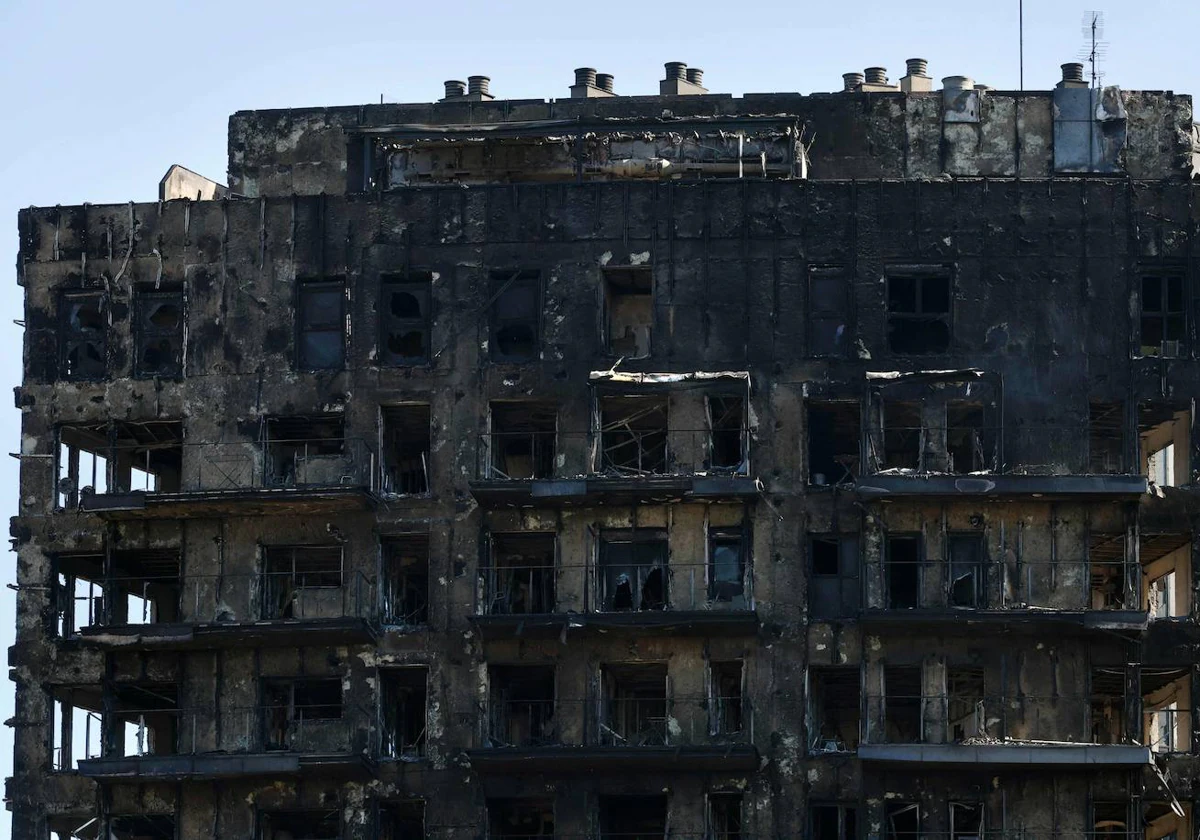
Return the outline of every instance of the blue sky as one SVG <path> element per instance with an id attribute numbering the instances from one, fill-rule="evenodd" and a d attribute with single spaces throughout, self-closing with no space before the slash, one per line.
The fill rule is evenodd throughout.
<path id="1" fill-rule="evenodd" d="M 931 76 L 964 75 L 1005 90 L 1018 87 L 1018 0 L 994 3 L 922 2 L 803 3 L 762 0 L 748 6 L 711 0 L 645 6 L 512 0 L 502 4 L 463 0 L 455 5 L 352 1 L 332 3 L 207 0 L 203 2 L 89 2 L 0 0 L 0 100 L 6 112 L 0 141 L 0 265 L 12 266 L 17 252 L 16 211 L 21 206 L 155 200 L 158 180 L 173 162 L 223 181 L 227 116 L 236 110 L 391 101 L 427 101 L 441 96 L 443 80 L 481 74 L 492 76 L 492 92 L 500 98 L 563 98 L 577 65 L 614 74 L 618 94 L 654 94 L 665 61 L 678 60 L 703 68 L 708 89 L 724 93 L 838 90 L 842 73 L 882 64 L 897 79 L 908 57 L 928 58 Z M 1200 86 L 1195 60 L 1200 4 L 1171 0 L 1106 3 L 1105 82 L 1128 88 L 1192 92 Z M 1077 59 L 1086 42 L 1080 28 L 1088 5 L 1025 0 L 1025 87 L 1046 90 L 1059 79 L 1059 64 Z M 0 287 L 0 357 L 6 359 L 2 393 L 19 381 L 21 296 L 11 269 Z M 16 512 L 17 460 L 1 458 L 0 510 Z M 0 588 L 0 647 L 12 643 L 14 593 Z M 19 449 L 19 414 L 8 408 L 0 410 L 0 436 L 10 452 Z M 11 728 L 0 728 L 0 770 L 11 773 Z M 12 717 L 11 683 L 0 689 L 0 720 Z M 14 554 L 0 568 L 3 583 L 14 580 Z M 0 836 L 7 836 L 8 820 L 0 816 Z"/>

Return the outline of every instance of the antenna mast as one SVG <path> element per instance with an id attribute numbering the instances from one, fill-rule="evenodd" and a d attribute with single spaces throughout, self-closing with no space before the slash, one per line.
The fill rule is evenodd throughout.
<path id="1" fill-rule="evenodd" d="M 1103 79 L 1104 73 L 1098 69 L 1098 65 L 1102 59 L 1106 57 L 1109 44 L 1104 39 L 1104 13 L 1100 11 L 1086 11 L 1083 18 L 1082 33 L 1086 39 L 1085 45 L 1080 54 L 1079 58 L 1089 64 L 1091 76 L 1091 88 L 1100 88 Z"/>

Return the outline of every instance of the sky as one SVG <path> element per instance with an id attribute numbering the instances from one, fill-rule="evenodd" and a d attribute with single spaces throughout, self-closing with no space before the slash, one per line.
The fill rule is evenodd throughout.
<path id="1" fill-rule="evenodd" d="M 357 0 L 325 3 L 248 0 L 70 2 L 66 0 L 0 0 L 0 102 L 8 116 L 0 121 L 0 265 L 14 266 L 17 253 L 16 213 L 21 206 L 156 200 L 158 180 L 175 162 L 218 180 L 225 180 L 227 117 L 236 110 L 432 100 L 442 96 L 444 80 L 487 74 L 496 98 L 557 98 L 567 96 L 575 67 L 589 66 L 614 75 L 617 94 L 656 94 L 664 62 L 677 60 L 705 70 L 705 85 L 714 93 L 839 91 L 842 73 L 883 65 L 896 80 L 910 57 L 927 58 L 933 78 L 963 74 L 1002 90 L 1019 88 L 1018 0 L 991 3 L 942 0 L 840 3 L 759 0 L 750 6 L 712 0 L 650 5 L 461 0 L 454 6 Z M 1104 82 L 1132 89 L 1197 92 L 1200 78 L 1195 59 L 1200 5 L 1186 0 L 1108 0 L 1104 12 Z M 1054 0 L 1024 0 L 1025 88 L 1048 89 L 1060 78 L 1059 65 L 1087 53 L 1082 23 L 1093 6 Z M 20 382 L 22 296 L 11 269 L 0 287 L 0 361 L 0 438 L 9 453 L 19 450 L 19 416 L 4 393 Z M 18 461 L 0 457 L 0 511 L 16 513 Z M 14 591 L 0 590 L 0 648 L 13 644 Z M 0 727 L 0 775 L 11 775 L 11 727 Z M 12 717 L 12 683 L 0 684 L 0 721 Z M 0 583 L 15 581 L 15 554 L 0 564 Z M 0 815 L 0 837 L 8 837 L 8 820 Z"/>

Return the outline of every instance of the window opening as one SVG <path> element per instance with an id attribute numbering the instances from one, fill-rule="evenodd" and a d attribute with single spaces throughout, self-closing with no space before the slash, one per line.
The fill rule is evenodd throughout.
<path id="1" fill-rule="evenodd" d="M 1097 840 L 1128 840 L 1130 834 L 1127 829 L 1130 808 L 1128 802 L 1095 802 L 1092 807 L 1093 825 L 1092 836 Z"/>
<path id="2" fill-rule="evenodd" d="M 814 804 L 810 806 L 810 840 L 857 840 L 857 809 L 854 805 Z"/>
<path id="3" fill-rule="evenodd" d="M 1143 742 L 1159 754 L 1186 753 L 1192 752 L 1191 701 L 1191 689 L 1190 668 L 1147 668 L 1141 668 L 1141 686 L 1143 713 Z"/>
<path id="4" fill-rule="evenodd" d="M 1139 406 L 1138 428 L 1142 474 L 1159 487 L 1186 485 L 1191 483 L 1190 472 L 1190 433 L 1191 419 L 1190 404 L 1184 403 L 1144 403 Z"/>
<path id="5" fill-rule="evenodd" d="M 711 662 L 710 669 L 710 707 L 712 711 L 712 735 L 734 735 L 742 732 L 744 727 L 744 715 L 742 689 L 743 681 L 743 663 L 741 661 Z"/>
<path id="6" fill-rule="evenodd" d="M 1104 403 L 1094 402 L 1089 404 L 1089 472 L 1093 474 L 1119 474 L 1125 471 L 1124 442 L 1124 406 L 1120 403 Z"/>
<path id="7" fill-rule="evenodd" d="M 813 356 L 847 356 L 850 348 L 849 315 L 850 285 L 844 267 L 813 267 L 809 269 L 808 284 L 808 319 L 809 353 Z"/>
<path id="8" fill-rule="evenodd" d="M 381 327 L 380 356 L 383 365 L 400 366 L 422 364 L 430 361 L 431 331 L 432 271 L 414 271 L 383 275 L 381 287 Z"/>
<path id="9" fill-rule="evenodd" d="M 667 401 L 665 397 L 603 397 L 600 401 L 601 426 L 600 431 L 601 456 L 599 466 L 601 472 L 628 475 L 666 474 L 668 470 L 667 457 Z"/>
<path id="10" fill-rule="evenodd" d="M 268 750 L 304 749 L 308 745 L 306 729 L 312 729 L 314 724 L 325 721 L 340 720 L 343 714 L 341 680 L 337 678 L 322 678 L 288 681 L 265 681 L 264 686 L 264 716 L 266 724 L 265 745 Z"/>
<path id="11" fill-rule="evenodd" d="M 915 743 L 923 740 L 923 729 L 921 720 L 923 704 L 922 687 L 922 671 L 920 666 L 884 666 L 885 707 L 885 723 L 886 743 Z"/>
<path id="12" fill-rule="evenodd" d="M 1118 610 L 1128 608 L 1128 584 L 1126 571 L 1127 555 L 1124 534 L 1091 533 L 1089 537 L 1088 554 L 1090 570 L 1090 608 L 1094 610 Z"/>
<path id="13" fill-rule="evenodd" d="M 182 373 L 184 327 L 184 298 L 182 288 L 178 286 L 165 286 L 156 290 L 150 285 L 137 288 L 135 299 L 135 370 L 138 376 L 176 377 Z"/>
<path id="14" fill-rule="evenodd" d="M 540 799 L 489 799 L 487 802 L 489 838 L 504 838 L 504 840 L 532 840 L 532 838 L 554 838 L 554 810 L 552 801 Z"/>
<path id="15" fill-rule="evenodd" d="M 77 770 L 79 761 L 100 757 L 102 753 L 102 700 L 99 686 L 57 686 L 52 689 L 53 715 L 52 726 L 53 732 L 51 760 L 53 771 L 63 772 Z"/>
<path id="16" fill-rule="evenodd" d="M 1120 667 L 1092 666 L 1090 673 L 1091 742 L 1097 744 L 1124 744 L 1125 694 L 1125 670 Z"/>
<path id="17" fill-rule="evenodd" d="M 412 626 L 425 625 L 428 619 L 429 583 L 429 534 L 407 534 L 381 538 L 381 545 L 385 578 L 384 601 L 384 619 L 386 623 Z"/>
<path id="18" fill-rule="evenodd" d="M 661 610 L 667 608 L 667 567 L 668 545 L 665 531 L 651 529 L 641 529 L 637 531 L 603 532 L 600 536 L 600 610 L 605 611 Z"/>
<path id="19" fill-rule="evenodd" d="M 106 373 L 107 332 L 105 298 L 102 293 L 90 292 L 63 293 L 60 303 L 60 358 L 61 372 L 64 378 L 74 380 L 101 379 Z"/>
<path id="20" fill-rule="evenodd" d="M 341 546 L 313 545 L 299 546 L 263 546 L 262 618 L 267 619 L 308 619 L 338 617 L 343 616 L 343 551 Z"/>
<path id="21" fill-rule="evenodd" d="M 490 434 L 487 448 L 491 455 L 487 477 L 493 479 L 510 480 L 549 479 L 554 477 L 556 449 L 557 407 L 552 403 L 497 401 L 490 404 Z"/>
<path id="22" fill-rule="evenodd" d="M 917 840 L 921 835 L 921 822 L 918 804 L 894 801 L 890 801 L 885 804 L 885 840 Z"/>
<path id="23" fill-rule="evenodd" d="M 109 840 L 176 840 L 176 820 L 174 816 L 158 814 L 152 815 L 140 814 L 136 815 L 115 815 L 109 817 Z"/>
<path id="24" fill-rule="evenodd" d="M 982 804 L 977 802 L 951 802 L 949 806 L 950 828 L 950 840 L 982 840 L 984 829 L 984 810 Z"/>
<path id="25" fill-rule="evenodd" d="M 887 605 L 889 609 L 913 609 L 921 606 L 921 542 L 918 536 L 888 536 L 886 546 L 886 559 Z"/>
<path id="26" fill-rule="evenodd" d="M 887 278 L 887 324 L 889 349 L 896 354 L 912 355 L 948 352 L 950 348 L 951 336 L 951 280 L 947 273 L 926 275 L 910 274 L 889 274 Z"/>
<path id="27" fill-rule="evenodd" d="M 155 683 L 141 684 L 117 683 L 112 687 L 110 699 L 112 710 L 108 720 L 105 750 L 106 757 L 128 757 L 152 755 L 175 755 L 179 749 L 180 727 L 178 686 L 168 683 Z"/>
<path id="28" fill-rule="evenodd" d="M 743 794 L 739 792 L 716 792 L 708 794 L 708 840 L 741 840 L 743 828 Z"/>
<path id="29" fill-rule="evenodd" d="M 387 803 L 380 806 L 381 829 L 379 840 L 426 840 L 425 817 L 425 801 L 418 799 Z"/>
<path id="30" fill-rule="evenodd" d="M 997 467 L 995 452 L 995 428 L 989 428 L 986 422 L 985 408 L 982 404 L 959 401 L 951 401 L 946 404 L 947 427 L 946 438 L 949 472 L 962 474 L 984 471 L 995 471 Z"/>
<path id="31" fill-rule="evenodd" d="M 605 666 L 602 670 L 602 685 L 604 704 L 600 727 L 601 743 L 612 746 L 663 746 L 668 743 L 667 716 L 668 704 L 667 691 L 667 666 L 663 664 Z"/>
<path id="32" fill-rule="evenodd" d="M 552 745 L 558 742 L 554 707 L 555 691 L 555 675 L 553 666 L 510 666 L 494 665 L 489 667 L 489 676 L 491 701 L 490 746 L 523 747 Z"/>
<path id="33" fill-rule="evenodd" d="M 718 604 L 728 604 L 735 608 L 743 609 L 748 607 L 745 595 L 747 563 L 745 533 L 740 529 L 711 529 L 709 537 L 708 601 Z"/>
<path id="34" fill-rule="evenodd" d="M 1141 277 L 1141 308 L 1140 329 L 1141 355 L 1146 356 L 1180 357 L 1186 337 L 1186 310 L 1184 300 L 1184 277 L 1180 274 L 1146 274 Z"/>
<path id="35" fill-rule="evenodd" d="M 538 357 L 540 346 L 540 333 L 541 291 L 540 274 L 536 271 L 501 271 L 491 273 L 492 302 L 491 307 L 491 354 L 494 361 L 517 363 L 532 361 Z"/>
<path id="36" fill-rule="evenodd" d="M 1190 587 L 1185 582 L 1191 578 L 1191 533 L 1156 533 L 1142 530 L 1139 535 L 1139 557 L 1146 594 L 1144 607 L 1153 619 L 1185 618 L 1191 613 Z"/>
<path id="37" fill-rule="evenodd" d="M 551 533 L 493 533 L 491 537 L 491 567 L 488 571 L 488 593 L 487 610 L 488 614 L 542 614 L 555 612 L 555 535 Z"/>
<path id="38" fill-rule="evenodd" d="M 921 403 L 886 401 L 883 406 L 884 452 L 884 470 L 922 470 L 922 453 L 925 447 L 925 432 L 921 415 Z"/>
<path id="39" fill-rule="evenodd" d="M 652 270 L 648 267 L 642 268 L 604 268 L 605 314 L 606 342 L 608 352 L 613 355 L 633 359 L 650 357 L 653 322 Z"/>
<path id="40" fill-rule="evenodd" d="M 826 536 L 810 536 L 809 543 L 812 573 L 809 582 L 809 604 L 813 619 L 826 620 L 855 617 L 859 613 L 861 594 L 859 544 L 857 535 L 830 535 Z"/>
<path id="41" fill-rule="evenodd" d="M 60 508 L 68 509 L 78 506 L 85 495 L 133 492 L 178 492 L 181 487 L 183 433 L 180 421 L 126 421 L 117 423 L 61 426 L 58 431 L 56 501 Z"/>
<path id="42" fill-rule="evenodd" d="M 858 667 L 813 667 L 808 670 L 808 716 L 809 746 L 812 753 L 852 752 L 858 748 L 860 738 L 861 680 Z"/>
<path id="43" fill-rule="evenodd" d="M 667 796 L 601 795 L 599 801 L 600 840 L 663 840 L 667 832 Z"/>
<path id="44" fill-rule="evenodd" d="M 381 670 L 381 705 L 383 717 L 383 753 L 386 757 L 408 759 L 425 756 L 428 718 L 427 696 L 428 668 L 416 668 L 400 668 Z"/>
<path id="45" fill-rule="evenodd" d="M 982 608 L 986 606 L 986 553 L 983 534 L 973 533 L 969 534 L 951 534 L 948 538 L 948 547 L 950 564 L 949 601 L 951 607 L 970 608 Z"/>
<path id="46" fill-rule="evenodd" d="M 300 282 L 299 293 L 299 312 L 298 361 L 300 368 L 308 370 L 338 369 L 344 367 L 347 320 L 345 308 L 347 289 L 343 281 L 309 281 Z"/>
<path id="47" fill-rule="evenodd" d="M 430 491 L 429 461 L 431 449 L 431 412 L 429 404 L 410 404 L 381 407 L 383 449 L 383 489 L 385 493 L 408 495 L 426 494 Z"/>
<path id="48" fill-rule="evenodd" d="M 746 406 L 744 396 L 710 395 L 706 399 L 710 434 L 708 468 L 715 472 L 743 475 L 749 473 L 748 448 L 748 434 L 746 426 Z"/>
<path id="49" fill-rule="evenodd" d="M 861 432 L 859 403 L 846 401 L 833 402 L 810 402 L 807 407 L 809 484 L 820 486 L 852 483 L 860 468 L 859 444 Z"/>
<path id="50" fill-rule="evenodd" d="M 948 696 L 947 707 L 950 737 L 954 742 L 989 735 L 986 715 L 983 668 L 957 666 L 947 668 L 947 688 Z"/>
<path id="51" fill-rule="evenodd" d="M 308 417 L 272 417 L 265 420 L 266 450 L 265 477 L 268 485 L 275 487 L 334 486 L 347 483 L 354 478 L 347 458 L 344 416 L 331 414 Z"/>
<path id="52" fill-rule="evenodd" d="M 341 809 L 325 809 L 304 811 L 273 811 L 260 813 L 260 840 L 296 840 L 301 837 L 305 840 L 338 840 L 341 836 Z"/>

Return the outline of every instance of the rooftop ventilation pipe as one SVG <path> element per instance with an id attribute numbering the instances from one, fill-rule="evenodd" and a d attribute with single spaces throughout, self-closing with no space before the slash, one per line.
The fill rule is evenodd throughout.
<path id="1" fill-rule="evenodd" d="M 688 69 L 687 63 L 674 61 L 665 63 L 665 77 L 660 83 L 660 95 L 667 96 L 703 94 L 709 92 L 701 84 L 703 71 L 697 68 Z"/>
<path id="2" fill-rule="evenodd" d="M 886 68 L 880 67 L 870 67 L 865 69 L 865 83 L 872 85 L 888 85 L 888 80 Z"/>
<path id="3" fill-rule="evenodd" d="M 614 79 L 613 75 L 605 73 L 596 73 L 596 85 L 603 91 L 609 93 L 614 93 Z"/>
<path id="4" fill-rule="evenodd" d="M 466 91 L 466 82 L 458 80 L 448 80 L 444 82 L 445 94 L 444 99 L 448 100 L 464 96 Z"/>
<path id="5" fill-rule="evenodd" d="M 857 72 L 843 73 L 844 92 L 854 92 L 864 83 L 865 79 L 864 74 Z"/>
<path id="6" fill-rule="evenodd" d="M 609 74 L 600 74 L 593 68 L 583 67 L 574 69 L 575 80 L 570 89 L 571 98 L 600 98 L 613 96 L 612 87 L 613 77 Z"/>

